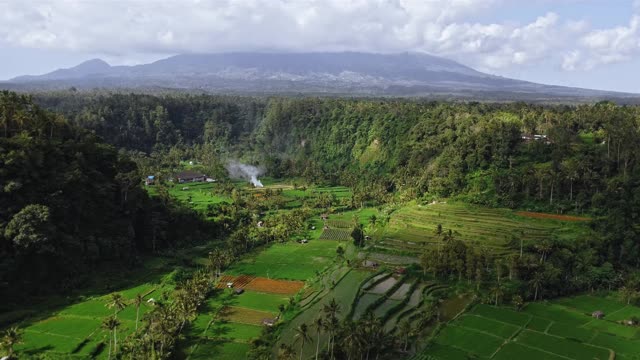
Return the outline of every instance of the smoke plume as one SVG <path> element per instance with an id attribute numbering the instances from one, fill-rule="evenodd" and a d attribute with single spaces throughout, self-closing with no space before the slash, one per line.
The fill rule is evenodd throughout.
<path id="1" fill-rule="evenodd" d="M 263 187 L 263 183 L 257 178 L 264 173 L 263 169 L 255 166 L 243 164 L 236 161 L 232 161 L 227 164 L 226 168 L 231 178 L 237 178 L 244 179 L 252 183 L 256 187 Z"/>

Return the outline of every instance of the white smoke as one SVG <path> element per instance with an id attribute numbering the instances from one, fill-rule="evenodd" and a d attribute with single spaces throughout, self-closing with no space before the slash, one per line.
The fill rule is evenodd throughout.
<path id="1" fill-rule="evenodd" d="M 238 178 L 245 179 L 250 182 L 256 187 L 263 187 L 262 182 L 257 178 L 264 173 L 263 169 L 255 166 L 243 164 L 236 161 L 232 161 L 227 164 L 226 168 L 231 178 Z"/>

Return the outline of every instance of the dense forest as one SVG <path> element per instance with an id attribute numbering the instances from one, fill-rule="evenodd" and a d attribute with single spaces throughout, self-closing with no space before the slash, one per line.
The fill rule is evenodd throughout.
<path id="1" fill-rule="evenodd" d="M 564 213 L 588 213 L 603 218 L 595 224 L 602 230 L 609 260 L 637 266 L 640 253 L 636 223 L 640 172 L 635 151 L 640 141 L 639 123 L 640 109 L 606 102 L 580 106 L 476 103 L 449 103 L 402 100 L 256 98 L 184 95 L 84 94 L 62 92 L 38 95 L 35 100 L 45 108 L 64 114 L 73 124 L 88 129 L 114 146 L 126 149 L 144 173 L 167 174 L 180 160 L 195 158 L 213 175 L 224 176 L 223 164 L 229 159 L 239 159 L 264 166 L 273 177 L 305 177 L 308 181 L 348 185 L 358 191 L 361 200 L 373 198 L 385 202 L 392 193 L 395 200 L 454 196 L 478 204 Z"/>
<path id="2" fill-rule="evenodd" d="M 0 289 L 6 306 L 13 301 L 23 301 L 30 296 L 64 291 L 85 284 L 93 272 L 107 265 L 130 267 L 135 265 L 140 256 L 165 249 L 183 246 L 215 234 L 217 230 L 192 211 L 160 198 L 151 199 L 142 188 L 136 164 L 124 153 L 98 139 L 94 134 L 70 123 L 60 116 L 46 111 L 33 104 L 30 98 L 3 91 L 0 95 L 0 205 Z"/>

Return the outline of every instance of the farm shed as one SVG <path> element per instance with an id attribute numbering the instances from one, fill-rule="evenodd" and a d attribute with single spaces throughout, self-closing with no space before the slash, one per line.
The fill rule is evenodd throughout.
<path id="1" fill-rule="evenodd" d="M 206 179 L 208 177 L 204 174 L 199 173 L 191 171 L 184 171 L 179 173 L 174 176 L 176 180 L 178 183 L 195 182 L 204 182 Z"/>
<path id="2" fill-rule="evenodd" d="M 234 292 L 236 295 L 240 295 L 240 294 L 244 293 L 244 289 L 240 288 L 236 288 L 235 287 Z"/>
<path id="3" fill-rule="evenodd" d="M 276 320 L 272 318 L 266 318 L 262 320 L 262 324 L 266 326 L 273 327 L 276 321 Z"/>
<path id="4" fill-rule="evenodd" d="M 153 185 L 155 182 L 155 176 L 151 175 L 149 175 L 145 180 L 145 185 Z"/>
<path id="5" fill-rule="evenodd" d="M 592 314 L 592 317 L 598 319 L 602 319 L 604 317 L 605 313 L 599 310 L 598 311 L 594 311 Z"/>

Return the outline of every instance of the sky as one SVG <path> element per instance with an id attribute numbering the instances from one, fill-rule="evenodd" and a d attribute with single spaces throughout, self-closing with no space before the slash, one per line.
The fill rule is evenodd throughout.
<path id="1" fill-rule="evenodd" d="M 640 93 L 640 0 L 0 0 L 0 80 L 20 75 L 45 73 L 59 68 L 70 67 L 88 59 L 101 58 L 113 65 L 129 65 L 149 62 L 180 53 L 204 53 L 234 51 L 358 51 L 382 53 L 407 52 L 422 52 L 449 58 L 481 71 L 497 75 L 541 83 Z"/>

